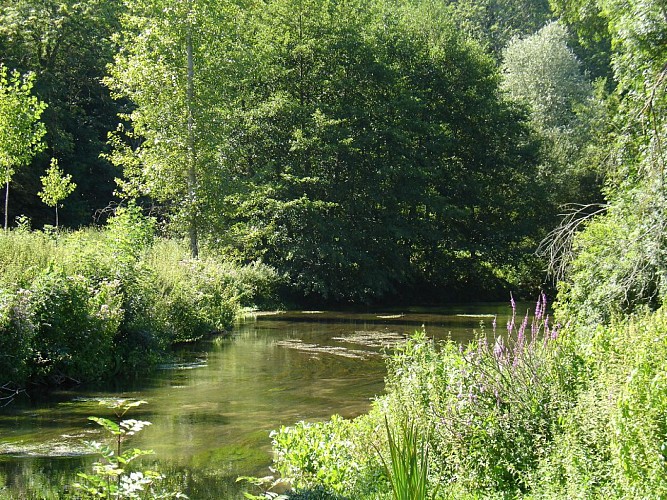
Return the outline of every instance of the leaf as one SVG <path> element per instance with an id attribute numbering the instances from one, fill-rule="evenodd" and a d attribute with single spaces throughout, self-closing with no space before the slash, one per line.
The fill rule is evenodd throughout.
<path id="1" fill-rule="evenodd" d="M 118 424 L 115 422 L 106 418 L 90 416 L 88 419 L 95 422 L 106 429 L 109 432 L 115 435 L 122 434 L 121 430 Z"/>

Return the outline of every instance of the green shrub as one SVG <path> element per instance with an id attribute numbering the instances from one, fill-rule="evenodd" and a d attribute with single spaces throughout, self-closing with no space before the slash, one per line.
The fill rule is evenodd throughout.
<path id="1" fill-rule="evenodd" d="M 504 492 L 516 494 L 528 490 L 532 472 L 541 458 L 550 452 L 554 434 L 558 429 L 560 412 L 570 405 L 576 394 L 575 374 L 581 362 L 568 341 L 559 338 L 557 329 L 551 328 L 545 315 L 546 304 L 543 299 L 538 302 L 534 318 L 530 322 L 527 314 L 520 322 L 513 316 L 508 325 L 510 336 L 496 336 L 490 341 L 483 335 L 465 348 L 449 340 L 437 346 L 420 334 L 399 349 L 388 365 L 387 392 L 387 410 L 398 419 L 415 419 L 423 433 L 431 432 L 431 459 L 434 470 L 445 482 L 469 492 Z"/>
<path id="2" fill-rule="evenodd" d="M 4 233 L 0 238 L 0 363 L 2 381 L 23 385 L 31 378 L 50 383 L 71 380 L 84 381 L 121 372 L 135 374 L 143 371 L 162 358 L 173 343 L 197 339 L 208 333 L 230 329 L 242 306 L 248 307 L 273 302 L 279 280 L 274 270 L 259 263 L 243 267 L 222 261 L 220 256 L 191 260 L 185 242 L 154 237 L 155 221 L 143 215 L 137 206 L 118 209 L 105 228 L 91 228 L 70 232 L 32 232 L 22 229 Z"/>
<path id="3" fill-rule="evenodd" d="M 33 347 L 34 367 L 33 375 L 55 381 L 66 379 L 79 380 L 91 380 L 105 375 L 110 368 L 113 360 L 113 340 L 123 318 L 122 302 L 118 281 L 104 281 L 96 283 L 81 275 L 66 275 L 61 271 L 49 270 L 34 281 L 30 291 L 29 308 L 36 329 Z"/>
<path id="4" fill-rule="evenodd" d="M 284 427 L 272 433 L 274 454 L 274 466 L 284 480 L 288 480 L 297 491 L 317 491 L 324 498 L 368 498 L 377 492 L 389 492 L 389 484 L 379 456 L 373 451 L 378 448 L 386 448 L 386 436 L 382 431 L 382 417 L 380 412 L 373 410 L 369 414 L 350 420 L 334 415 L 329 421 L 313 423 L 300 422 L 290 427 Z"/>
<path id="5" fill-rule="evenodd" d="M 291 428 L 284 427 L 272 434 L 274 450 L 276 451 L 275 465 L 282 477 L 291 479 L 295 488 L 306 488 L 317 485 L 333 492 L 339 492 L 350 486 L 344 482 L 358 473 L 358 466 L 352 453 L 351 446 L 353 422 L 334 415 L 329 421 L 313 423 L 300 422 Z"/>
<path id="6" fill-rule="evenodd" d="M 30 359 L 32 354 L 33 340 L 35 328 L 28 310 L 28 302 L 29 294 L 25 289 L 14 293 L 4 289 L 0 289 L 0 386 L 11 384 L 22 385 L 28 377 L 30 372 Z"/>
<path id="7" fill-rule="evenodd" d="M 558 317 L 577 325 L 589 326 L 601 323 L 608 324 L 628 314 L 647 308 L 655 309 L 661 304 L 667 291 L 667 284 L 664 279 L 667 268 L 664 249 L 663 236 L 667 207 L 664 200 L 662 182 L 659 187 L 630 190 L 617 198 L 604 215 L 596 217 L 573 240 L 573 259 L 569 266 L 567 280 L 559 285 L 558 301 L 556 305 Z"/>
<path id="8" fill-rule="evenodd" d="M 138 499 L 143 498 L 159 499 L 176 498 L 188 498 L 178 491 L 168 491 L 161 487 L 161 483 L 165 476 L 152 469 L 148 469 L 137 464 L 143 456 L 152 455 L 153 451 L 127 447 L 126 440 L 152 423 L 145 421 L 124 418 L 129 410 L 147 402 L 146 401 L 104 400 L 99 403 L 113 410 L 115 418 L 88 417 L 103 428 L 110 439 L 106 442 L 93 441 L 85 442 L 98 457 L 98 461 L 94 462 L 91 473 L 78 473 L 79 481 L 72 485 L 77 492 L 76 498 Z"/>
<path id="9" fill-rule="evenodd" d="M 667 366 L 667 312 L 663 308 L 652 314 L 616 323 L 607 327 L 599 326 L 591 336 L 589 331 L 581 335 L 579 345 L 586 358 L 588 368 L 579 375 L 585 382 L 584 388 L 578 395 L 576 405 L 562 416 L 563 431 L 557 438 L 553 453 L 541 463 L 534 490 L 547 499 L 555 496 L 573 498 L 609 497 L 614 498 L 663 498 L 667 496 Z"/>

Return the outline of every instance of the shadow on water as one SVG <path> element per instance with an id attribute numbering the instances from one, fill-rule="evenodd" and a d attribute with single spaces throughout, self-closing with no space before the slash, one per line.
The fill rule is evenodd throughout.
<path id="1" fill-rule="evenodd" d="M 350 419 L 367 411 L 373 398 L 384 391 L 384 359 L 393 346 L 424 326 L 429 336 L 439 339 L 450 337 L 459 342 L 469 341 L 482 320 L 489 329 L 495 314 L 501 326 L 510 310 L 505 303 L 453 307 L 445 310 L 415 309 L 353 313 L 307 311 L 257 315 L 239 324 L 231 339 L 209 339 L 178 350 L 176 362 L 162 366 L 139 384 L 101 388 L 79 388 L 54 392 L 47 399 L 23 400 L 0 411 L 0 498 L 58 498 L 77 472 L 89 467 L 93 459 L 85 454 L 83 440 L 103 439 L 97 425 L 87 420 L 90 415 L 110 416 L 109 410 L 98 404 L 101 398 L 134 398 L 146 400 L 150 403 L 138 408 L 128 417 L 149 420 L 153 424 L 131 439 L 130 446 L 154 450 L 158 469 L 169 476 L 169 482 L 193 498 L 243 498 L 235 479 L 241 475 L 265 476 L 270 473 L 270 430 L 302 420 L 323 420 L 336 413 Z"/>

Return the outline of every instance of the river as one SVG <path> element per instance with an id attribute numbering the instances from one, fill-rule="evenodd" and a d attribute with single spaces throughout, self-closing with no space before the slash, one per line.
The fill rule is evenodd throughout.
<path id="1" fill-rule="evenodd" d="M 86 417 L 112 415 L 99 401 L 104 398 L 142 399 L 148 402 L 126 416 L 153 423 L 128 441 L 129 446 L 154 450 L 158 469 L 192 499 L 241 499 L 243 487 L 234 481 L 241 475 L 267 476 L 271 460 L 270 431 L 303 420 L 312 421 L 325 419 L 336 413 L 349 419 L 367 411 L 374 396 L 382 394 L 384 383 L 384 357 L 391 347 L 424 326 L 429 337 L 467 342 L 483 321 L 489 330 L 495 314 L 501 326 L 510 310 L 508 304 L 479 304 L 437 309 L 352 313 L 308 311 L 256 315 L 238 324 L 230 338 L 212 338 L 177 350 L 175 362 L 162 366 L 138 382 L 120 383 L 113 387 L 80 387 L 52 392 L 47 396 L 22 397 L 0 411 L 0 498 L 62 498 L 65 486 L 74 481 L 76 471 L 89 469 L 93 459 L 86 451 L 83 441 L 103 438 L 99 426 Z"/>

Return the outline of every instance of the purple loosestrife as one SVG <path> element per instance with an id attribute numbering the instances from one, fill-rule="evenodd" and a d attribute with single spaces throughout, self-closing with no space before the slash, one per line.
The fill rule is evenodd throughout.
<path id="1" fill-rule="evenodd" d="M 512 314 L 510 320 L 508 320 L 507 328 L 508 330 L 508 334 L 511 335 L 513 331 L 515 326 L 516 308 L 516 304 L 511 293 L 510 294 L 510 301 L 512 309 Z"/>

